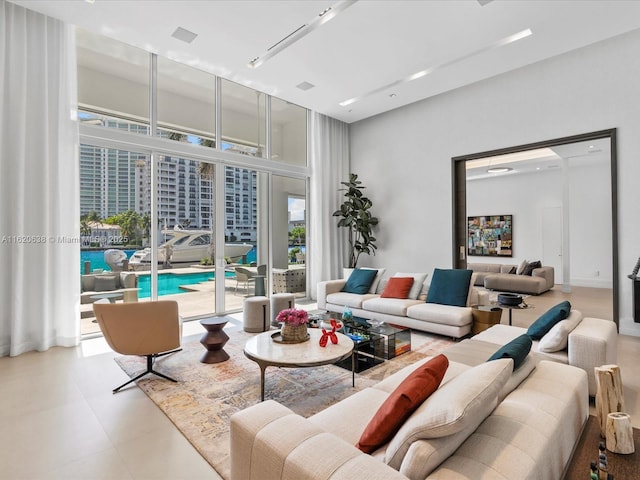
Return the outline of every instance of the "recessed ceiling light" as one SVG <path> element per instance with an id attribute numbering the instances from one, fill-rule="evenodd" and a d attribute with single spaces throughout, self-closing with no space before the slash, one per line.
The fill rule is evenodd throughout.
<path id="1" fill-rule="evenodd" d="M 390 93 L 392 94 L 389 94 L 390 99 L 391 98 L 395 98 L 397 95 L 394 93 Z"/>
<path id="2" fill-rule="evenodd" d="M 181 27 L 178 27 L 171 36 L 175 38 L 184 42 L 189 43 L 193 42 L 198 35 L 195 33 L 185 29 Z"/>
<path id="3" fill-rule="evenodd" d="M 508 167 L 495 167 L 487 169 L 487 173 L 505 173 L 510 171 L 513 170 L 512 168 Z"/>

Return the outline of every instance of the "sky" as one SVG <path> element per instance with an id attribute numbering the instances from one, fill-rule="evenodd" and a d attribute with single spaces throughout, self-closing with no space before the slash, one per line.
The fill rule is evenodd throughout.
<path id="1" fill-rule="evenodd" d="M 290 220 L 304 220 L 305 203 L 305 199 L 301 198 L 297 198 L 289 197 L 288 202 L 288 209 L 291 214 Z"/>

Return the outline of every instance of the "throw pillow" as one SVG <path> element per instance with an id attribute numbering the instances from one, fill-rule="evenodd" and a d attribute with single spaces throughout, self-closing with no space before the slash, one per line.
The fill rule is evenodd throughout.
<path id="1" fill-rule="evenodd" d="M 527 264 L 522 273 L 522 275 L 526 275 L 531 276 L 534 269 L 539 268 L 542 266 L 540 261 L 535 261 L 533 262 L 527 263 Z"/>
<path id="2" fill-rule="evenodd" d="M 512 359 L 504 359 L 483 363 L 467 370 L 441 385 L 406 421 L 390 442 L 385 451 L 385 463 L 398 470 L 410 447 L 418 440 L 448 438 L 444 445 L 440 443 L 442 449 L 448 449 L 451 454 L 465 441 L 468 435 L 456 435 L 457 433 L 474 429 L 493 411 L 498 402 L 498 395 L 512 374 Z"/>
<path id="3" fill-rule="evenodd" d="M 95 277 L 95 291 L 111 291 L 117 289 L 116 277 L 111 275 L 100 275 Z"/>
<path id="4" fill-rule="evenodd" d="M 381 295 L 382 298 L 392 298 L 407 299 L 412 286 L 414 282 L 414 277 L 390 277 Z"/>
<path id="5" fill-rule="evenodd" d="M 417 299 L 422 289 L 423 284 L 427 277 L 427 273 L 396 273 L 392 276 L 397 277 L 413 277 L 414 281 L 408 296 L 409 299 Z"/>
<path id="6" fill-rule="evenodd" d="M 355 447 L 366 453 L 371 453 L 389 441 L 407 419 L 439 386 L 444 376 L 449 364 L 447 357 L 441 354 L 436 356 L 415 370 L 399 384 L 380 407 L 363 432 Z"/>
<path id="7" fill-rule="evenodd" d="M 526 259 L 522 261 L 522 262 L 518 267 L 516 271 L 517 276 L 518 275 L 521 275 L 525 268 L 528 263 Z"/>
<path id="8" fill-rule="evenodd" d="M 548 333 L 554 325 L 568 317 L 572 307 L 568 301 L 564 301 L 549 309 L 543 314 L 528 328 L 527 333 L 533 340 L 538 340 Z"/>
<path id="9" fill-rule="evenodd" d="M 377 273 L 377 270 L 369 269 L 359 269 L 355 268 L 351 274 L 342 290 L 342 292 L 358 294 L 367 294 L 372 283 Z"/>
<path id="10" fill-rule="evenodd" d="M 514 360 L 513 370 L 516 370 L 524 361 L 531 349 L 532 344 L 532 340 L 526 333 L 517 337 L 496 351 L 488 360 L 489 361 L 505 358 L 510 358 Z"/>
<path id="11" fill-rule="evenodd" d="M 505 273 L 512 274 L 516 274 L 517 268 L 516 266 L 512 266 L 508 272 Z"/>
<path id="12" fill-rule="evenodd" d="M 432 303 L 462 307 L 466 306 L 470 286 L 470 282 L 473 270 L 453 269 L 448 270 L 435 268 L 434 271 L 428 293 L 426 303 Z"/>
<path id="13" fill-rule="evenodd" d="M 372 294 L 376 294 L 382 277 L 384 273 L 387 270 L 384 268 L 377 269 L 366 267 L 362 267 L 362 269 L 371 270 L 376 270 L 376 275 L 369 289 L 368 293 Z"/>
<path id="14" fill-rule="evenodd" d="M 567 319 L 562 320 L 553 326 L 540 340 L 538 346 L 538 351 L 548 353 L 564 350 L 568 344 L 568 334 L 578 325 L 582 319 L 582 314 L 579 310 L 572 309 Z"/>

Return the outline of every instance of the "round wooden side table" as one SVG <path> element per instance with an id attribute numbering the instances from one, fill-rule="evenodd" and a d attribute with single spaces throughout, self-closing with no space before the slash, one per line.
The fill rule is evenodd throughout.
<path id="1" fill-rule="evenodd" d="M 472 310 L 473 323 L 472 326 L 472 335 L 475 335 L 483 331 L 496 324 L 499 324 L 501 320 L 502 310 L 500 307 L 483 305 L 473 305 Z"/>
<path id="2" fill-rule="evenodd" d="M 223 331 L 223 327 L 227 324 L 227 320 L 222 317 L 213 317 L 200 320 L 200 323 L 208 332 L 201 337 L 200 343 L 208 350 L 202 357 L 200 361 L 207 364 L 218 363 L 228 360 L 230 356 L 222 349 L 229 339 L 228 335 Z"/>

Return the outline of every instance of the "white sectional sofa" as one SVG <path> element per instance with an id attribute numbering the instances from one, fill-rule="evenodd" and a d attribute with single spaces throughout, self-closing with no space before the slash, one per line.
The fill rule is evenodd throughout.
<path id="1" fill-rule="evenodd" d="M 94 302 L 91 296 L 102 293 L 122 293 L 125 302 L 138 302 L 137 275 L 133 272 L 113 272 L 107 271 L 107 272 L 87 274 L 81 276 L 81 304 L 89 304 Z"/>
<path id="2" fill-rule="evenodd" d="M 466 307 L 425 303 L 429 285 L 425 273 L 418 299 L 381 298 L 380 293 L 384 290 L 385 280 L 382 280 L 373 293 L 357 294 L 342 292 L 347 280 L 343 279 L 319 282 L 317 288 L 318 309 L 342 313 L 346 307 L 350 308 L 354 315 L 362 318 L 378 320 L 418 330 L 459 338 L 463 337 L 471 332 L 472 322 L 472 314 L 471 305 L 487 305 L 489 301 L 487 292 L 482 292 L 470 286 Z M 475 282 L 472 276 L 471 285 Z"/>
<path id="3" fill-rule="evenodd" d="M 452 352 L 446 374 L 438 389 L 417 408 L 388 442 L 369 455 L 354 447 L 371 419 L 394 389 L 415 369 L 428 360 L 420 361 L 306 419 L 275 401 L 266 401 L 235 414 L 231 420 L 231 480 L 274 480 L 285 479 L 326 480 L 463 479 L 560 480 L 589 413 L 587 376 L 584 370 L 568 365 L 539 359 L 533 353 L 512 373 L 513 359 L 503 359 L 487 362 L 487 343 L 483 347 L 456 360 L 456 352 Z"/>
<path id="4" fill-rule="evenodd" d="M 547 360 L 568 364 L 583 369 L 588 377 L 588 389 L 590 397 L 596 395 L 596 384 L 594 368 L 604 365 L 617 363 L 617 329 L 614 322 L 598 318 L 584 317 L 579 310 L 572 309 L 569 317 L 558 324 L 540 340 L 534 340 L 532 346 L 532 352 Z M 457 351 L 461 352 L 481 343 L 489 344 L 489 351 L 509 342 L 521 335 L 527 333 L 526 328 L 498 324 L 491 327 L 454 347 Z"/>
<path id="5" fill-rule="evenodd" d="M 518 265 L 498 264 L 470 263 L 466 267 L 472 270 L 476 275 L 475 285 L 484 287 L 491 290 L 514 292 L 527 294 L 538 295 L 550 290 L 554 287 L 554 268 L 549 266 L 543 266 L 532 270 L 530 275 L 515 274 Z"/>

